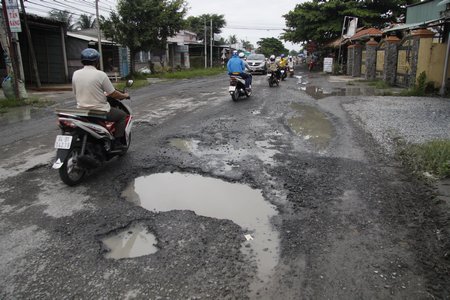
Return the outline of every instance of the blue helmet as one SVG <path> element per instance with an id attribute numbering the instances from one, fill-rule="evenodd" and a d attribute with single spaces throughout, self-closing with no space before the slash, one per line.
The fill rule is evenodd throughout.
<path id="1" fill-rule="evenodd" d="M 92 48 L 85 48 L 81 53 L 81 59 L 82 63 L 87 63 L 85 62 L 91 63 L 95 62 L 100 59 L 100 55 L 98 51 Z"/>
<path id="2" fill-rule="evenodd" d="M 234 56 L 238 56 L 238 51 L 237 50 L 233 50 L 232 55 Z"/>
<path id="3" fill-rule="evenodd" d="M 285 56 L 285 54 L 281 54 L 281 58 L 284 58 Z"/>

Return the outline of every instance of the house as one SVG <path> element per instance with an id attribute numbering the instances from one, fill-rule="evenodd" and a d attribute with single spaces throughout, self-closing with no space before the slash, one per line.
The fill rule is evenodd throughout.
<path id="1" fill-rule="evenodd" d="M 41 83 L 63 83 L 68 82 L 68 70 L 66 57 L 65 38 L 66 26 L 65 22 L 61 22 L 56 20 L 33 15 L 27 14 L 28 25 L 30 30 L 31 37 L 37 61 L 37 65 L 39 72 L 39 76 Z M 36 78 L 32 66 L 31 54 L 29 50 L 29 45 L 25 30 L 17 34 L 20 45 L 20 51 L 25 83 L 32 84 L 36 82 Z M 22 23 L 23 25 L 23 15 L 21 15 Z"/>
<path id="2" fill-rule="evenodd" d="M 138 70 L 144 67 L 149 67 L 157 69 L 157 70 L 165 67 L 169 67 L 173 69 L 187 69 L 191 68 L 191 60 L 193 59 L 197 61 L 197 50 L 203 47 L 201 43 L 197 41 L 197 36 L 195 33 L 185 30 L 180 30 L 175 36 L 167 38 L 166 49 L 158 49 L 150 51 L 142 51 L 136 54 L 135 58 L 135 70 Z"/>
<path id="3" fill-rule="evenodd" d="M 110 78 L 116 79 L 127 76 L 129 73 L 129 52 L 126 47 L 121 46 L 107 39 L 103 38 L 101 39 L 102 49 L 102 56 L 103 68 Z M 67 58 L 69 73 L 69 78 L 72 78 L 73 72 L 83 66 L 80 60 L 80 54 L 82 50 L 88 47 L 98 49 L 98 33 L 97 29 L 87 29 L 73 32 L 67 32 L 67 40 L 66 44 L 67 50 Z"/>

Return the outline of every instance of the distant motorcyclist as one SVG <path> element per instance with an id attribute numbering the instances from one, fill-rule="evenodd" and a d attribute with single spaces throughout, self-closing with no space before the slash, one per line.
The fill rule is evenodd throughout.
<path id="1" fill-rule="evenodd" d="M 269 72 L 274 72 L 276 76 L 277 79 L 280 80 L 281 76 L 279 65 L 279 62 L 276 61 L 276 59 L 275 55 L 271 55 L 267 63 L 267 68 Z"/>
<path id="2" fill-rule="evenodd" d="M 293 77 L 294 73 L 294 61 L 292 56 L 290 54 L 288 57 L 287 64 L 290 75 L 290 77 Z"/>
<path id="3" fill-rule="evenodd" d="M 287 76 L 287 64 L 288 62 L 285 56 L 285 54 L 281 54 L 280 57 L 279 65 L 280 69 L 280 70 L 284 70 L 284 74 L 282 79 Z"/>
<path id="4" fill-rule="evenodd" d="M 243 60 L 239 58 L 238 53 L 235 49 L 232 53 L 232 58 L 228 61 L 227 65 L 228 75 L 234 75 L 241 76 L 244 80 L 245 78 L 246 85 L 246 89 L 250 89 L 250 85 L 249 76 L 245 71 L 245 65 Z"/>

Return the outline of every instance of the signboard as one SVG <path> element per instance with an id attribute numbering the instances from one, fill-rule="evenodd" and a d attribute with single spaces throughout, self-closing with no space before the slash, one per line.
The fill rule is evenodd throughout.
<path id="1" fill-rule="evenodd" d="M 327 58 L 324 58 L 323 65 L 323 72 L 332 73 L 333 65 L 333 58 L 329 57 L 325 57 Z"/>
<path id="2" fill-rule="evenodd" d="M 5 2 L 6 6 L 9 24 L 11 32 L 21 32 L 21 25 L 19 12 L 17 0 L 6 0 Z"/>

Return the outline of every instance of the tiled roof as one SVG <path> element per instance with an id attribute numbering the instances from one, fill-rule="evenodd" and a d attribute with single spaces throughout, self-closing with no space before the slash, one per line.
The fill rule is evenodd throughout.
<path id="1" fill-rule="evenodd" d="M 364 29 L 357 32 L 349 39 L 354 40 L 358 40 L 367 39 L 371 37 L 381 37 L 383 33 L 381 30 L 374 28 L 366 28 L 368 29 Z"/>

